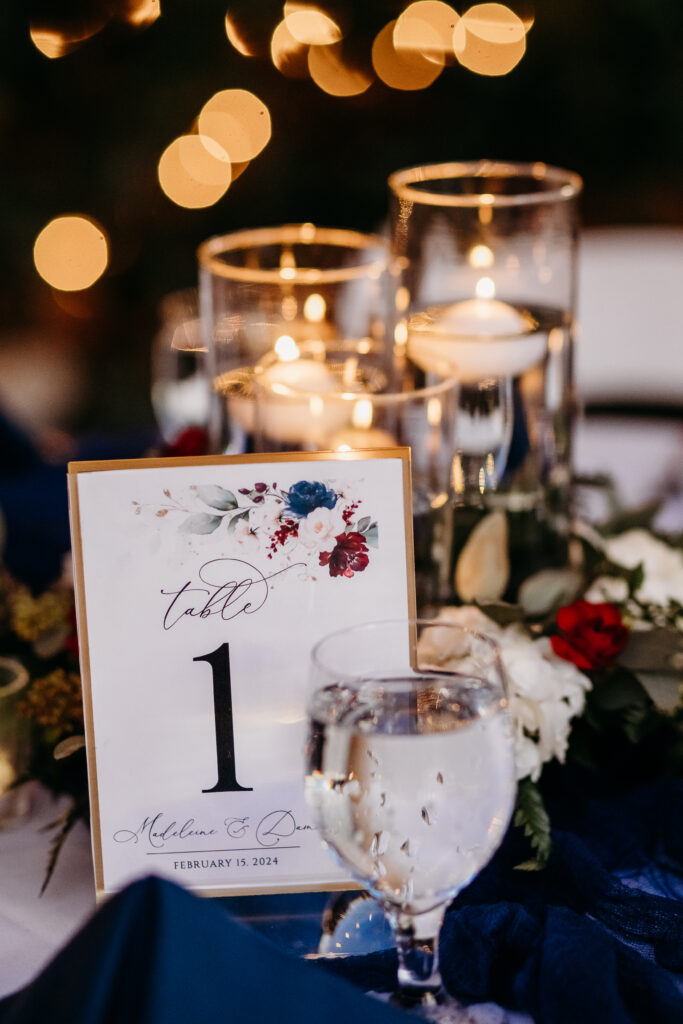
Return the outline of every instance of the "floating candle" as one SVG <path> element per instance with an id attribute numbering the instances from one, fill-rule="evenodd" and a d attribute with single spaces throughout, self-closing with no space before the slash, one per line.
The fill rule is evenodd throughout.
<path id="1" fill-rule="evenodd" d="M 546 335 L 537 329 L 538 325 L 532 316 L 496 299 L 477 297 L 443 307 L 433 309 L 412 317 L 408 327 L 408 354 L 423 370 L 435 372 L 445 359 L 455 364 L 458 376 L 463 383 L 474 383 L 483 379 L 518 376 L 542 360 L 546 351 Z"/>

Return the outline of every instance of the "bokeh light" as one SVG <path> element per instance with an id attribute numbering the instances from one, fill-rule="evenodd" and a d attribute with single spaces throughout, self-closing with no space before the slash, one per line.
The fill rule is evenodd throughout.
<path id="1" fill-rule="evenodd" d="M 394 29 L 397 22 L 391 21 L 377 34 L 372 47 L 372 63 L 377 75 L 386 85 L 399 90 L 417 90 L 425 88 L 432 84 L 441 72 L 444 62 L 442 57 L 440 61 L 433 53 L 429 60 L 416 50 L 402 50 L 398 52 L 394 45 Z"/>
<path id="2" fill-rule="evenodd" d="M 36 239 L 34 246 L 34 264 L 41 277 L 54 288 L 63 291 L 78 291 L 88 288 L 98 280 L 107 268 L 109 257 L 109 247 L 104 230 L 98 223 L 84 215 L 65 215 L 54 219 L 43 228 Z"/>
<path id="3" fill-rule="evenodd" d="M 271 119 L 268 109 L 260 99 L 248 90 L 240 89 L 230 89 L 218 92 L 205 104 L 200 113 L 198 121 L 199 133 L 214 140 L 228 156 L 231 163 L 241 163 L 249 161 L 259 154 L 271 138 Z"/>
<path id="4" fill-rule="evenodd" d="M 450 6 L 441 0 L 416 0 L 396 20 L 393 36 L 394 47 L 399 54 L 405 51 L 416 51 L 426 58 L 441 64 L 448 59 L 454 60 L 453 43 L 453 34 L 460 15 Z"/>
<path id="5" fill-rule="evenodd" d="M 327 46 L 311 46 L 308 53 L 308 68 L 312 79 L 322 90 L 331 95 L 341 97 L 359 95 L 366 91 L 372 83 L 373 78 L 363 70 L 347 65 L 343 59 L 341 43 Z"/>
<path id="6" fill-rule="evenodd" d="M 229 11 L 225 15 L 224 25 L 227 37 L 232 46 L 242 55 L 246 57 L 252 57 L 256 55 L 249 45 L 241 32 L 237 23 Z"/>
<path id="7" fill-rule="evenodd" d="M 284 20 L 276 26 L 272 36 L 270 49 L 272 62 L 283 75 L 290 78 L 305 78 L 309 76 L 307 56 L 308 52 L 307 46 L 299 41 L 293 36 Z"/>
<path id="8" fill-rule="evenodd" d="M 315 292 L 309 294 L 304 302 L 303 310 L 304 318 L 311 323 L 319 323 L 323 321 L 325 317 L 327 306 L 326 302 L 323 296 Z"/>
<path id="9" fill-rule="evenodd" d="M 124 19 L 131 25 L 139 27 L 145 27 L 151 24 L 158 19 L 161 13 L 161 5 L 160 0 L 128 0 L 127 4 L 127 8 L 124 14 Z"/>
<path id="10" fill-rule="evenodd" d="M 453 48 L 461 65 L 478 74 L 490 76 L 504 76 L 517 65 L 525 53 L 526 45 L 525 26 L 521 19 L 505 5 L 496 3 L 477 4 L 465 12 L 457 24 L 453 36 Z"/>
<path id="11" fill-rule="evenodd" d="M 342 37 L 341 29 L 331 17 L 315 5 L 298 2 L 287 1 L 284 6 L 284 21 L 288 30 L 296 41 L 305 45 L 324 46 L 339 42 Z"/>
<path id="12" fill-rule="evenodd" d="M 160 185 L 167 197 L 177 205 L 187 208 L 203 208 L 214 204 L 223 196 L 231 182 L 231 164 L 228 155 L 215 140 L 201 135 L 184 135 L 174 140 L 166 149 L 159 160 L 158 173 Z"/>
<path id="13" fill-rule="evenodd" d="M 31 25 L 29 29 L 30 37 L 34 45 L 42 54 L 50 59 L 55 59 L 65 56 L 72 52 L 81 44 L 99 32 L 105 25 L 105 20 L 100 19 L 87 26 L 81 26 L 78 30 L 62 31 L 47 26 Z"/>

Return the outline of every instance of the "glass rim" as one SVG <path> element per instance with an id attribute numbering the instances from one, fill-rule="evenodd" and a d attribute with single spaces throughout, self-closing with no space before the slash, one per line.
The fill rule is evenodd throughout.
<path id="1" fill-rule="evenodd" d="M 391 255 L 388 241 L 380 235 L 364 233 L 348 229 L 319 227 L 309 222 L 243 230 L 209 238 L 198 246 L 197 255 L 200 269 L 216 276 L 236 281 L 285 285 L 334 283 L 369 277 L 378 279 L 390 267 Z M 360 253 L 380 248 L 383 255 L 354 265 L 328 268 L 303 267 L 271 268 L 255 268 L 231 265 L 220 259 L 219 255 L 246 248 L 293 244 L 334 246 L 341 249 L 356 250 Z"/>
<path id="2" fill-rule="evenodd" d="M 452 372 L 444 375 L 439 383 L 422 388 L 409 391 L 379 392 L 358 391 L 322 391 L 301 389 L 279 382 L 271 384 L 260 379 L 265 371 L 271 366 L 280 363 L 286 365 L 288 361 L 279 359 L 276 353 L 269 352 L 260 358 L 254 368 L 254 381 L 257 388 L 278 400 L 297 402 L 315 397 L 320 398 L 323 403 L 328 401 L 341 402 L 353 402 L 365 399 L 378 406 L 393 406 L 414 401 L 425 401 L 455 391 L 460 383 L 456 364 L 444 360 L 444 366 L 448 365 Z M 307 349 L 304 341 L 298 346 L 301 351 Z M 323 348 L 333 348 L 330 343 Z M 355 350 L 349 347 L 350 354 Z"/>
<path id="3" fill-rule="evenodd" d="M 415 637 L 418 629 L 422 627 L 441 627 L 468 635 L 483 642 L 490 650 L 498 666 L 504 698 L 508 699 L 508 682 L 501 656 L 501 648 L 493 638 L 472 628 L 457 623 L 436 619 L 426 619 L 417 617 L 405 617 L 367 622 L 345 627 L 327 634 L 319 639 L 312 648 L 310 658 L 315 668 L 324 673 L 338 676 L 345 681 L 360 681 L 368 679 L 368 673 L 352 672 L 339 670 L 328 664 L 320 657 L 320 649 L 330 641 L 363 631 L 374 631 L 381 627 L 402 625 L 407 627 L 411 637 Z M 437 670 L 446 677 L 455 675 L 452 669 Z"/>
<path id="4" fill-rule="evenodd" d="M 520 163 L 490 160 L 480 160 L 415 166 L 394 172 L 387 178 L 390 189 L 400 199 L 428 205 L 459 208 L 531 206 L 565 202 L 577 197 L 583 189 L 582 177 L 577 173 L 540 162 L 530 163 Z M 551 188 L 537 192 L 520 191 L 514 194 L 497 194 L 486 192 L 475 194 L 460 194 L 432 192 L 415 187 L 421 182 L 440 181 L 467 177 L 473 178 L 497 177 L 510 180 L 523 177 L 550 182 Z"/>

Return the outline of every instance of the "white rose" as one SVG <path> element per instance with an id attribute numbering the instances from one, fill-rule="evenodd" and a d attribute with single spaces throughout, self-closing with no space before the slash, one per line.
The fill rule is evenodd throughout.
<path id="1" fill-rule="evenodd" d="M 269 534 L 278 526 L 283 507 L 282 503 L 276 500 L 270 499 L 249 509 L 249 525 L 251 529 Z"/>
<path id="2" fill-rule="evenodd" d="M 644 571 L 643 584 L 636 593 L 637 598 L 646 604 L 655 604 L 666 607 L 672 600 L 683 604 L 683 552 L 667 545 L 644 530 L 634 529 L 607 540 L 604 545 L 605 552 L 612 561 L 630 570 L 642 562 Z"/>
<path id="3" fill-rule="evenodd" d="M 601 576 L 595 580 L 591 586 L 586 592 L 583 599 L 592 603 L 610 602 L 619 604 L 625 602 L 628 596 L 628 585 L 624 579 L 617 577 Z"/>
<path id="4" fill-rule="evenodd" d="M 258 548 L 259 544 L 258 539 L 251 527 L 247 519 L 239 519 L 236 524 L 233 533 L 234 542 L 245 550 L 252 548 Z"/>
<path id="5" fill-rule="evenodd" d="M 340 533 L 344 532 L 346 525 L 341 515 L 336 508 L 314 508 L 299 524 L 299 542 L 310 551 L 331 551 L 337 542 L 336 539 Z"/>

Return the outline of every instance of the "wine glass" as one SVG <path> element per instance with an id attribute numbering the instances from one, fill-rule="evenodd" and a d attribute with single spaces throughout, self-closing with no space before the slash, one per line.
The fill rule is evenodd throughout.
<path id="1" fill-rule="evenodd" d="M 328 635 L 313 648 L 308 719 L 306 792 L 327 845 L 383 905 L 399 950 L 398 989 L 391 1001 L 417 1009 L 431 1020 L 446 1022 L 467 1020 L 460 1005 L 445 992 L 438 965 L 438 935 L 448 902 L 470 882 L 495 852 L 509 824 L 516 788 L 511 724 L 507 709 L 506 683 L 497 647 L 489 638 L 462 627 L 440 621 L 396 620 L 360 625 Z"/>

